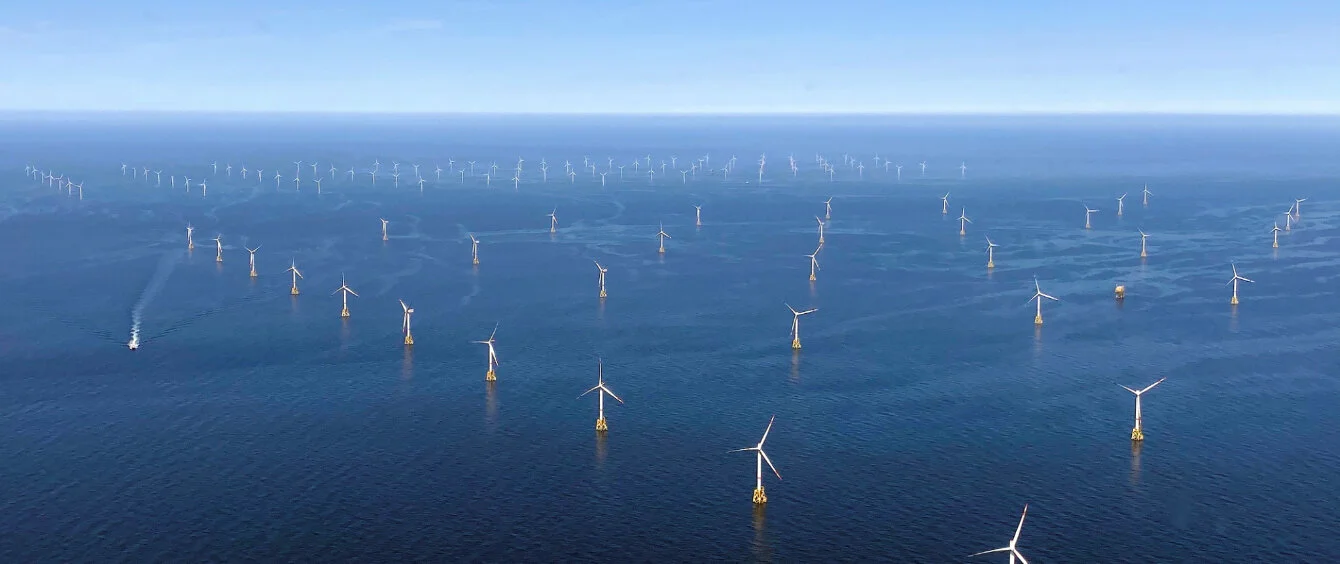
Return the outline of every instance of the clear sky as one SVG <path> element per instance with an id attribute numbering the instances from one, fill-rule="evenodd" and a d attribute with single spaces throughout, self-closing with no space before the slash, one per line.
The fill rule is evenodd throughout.
<path id="1" fill-rule="evenodd" d="M 704 113 L 769 112 L 1107 112 L 1340 113 L 1340 2 L 1333 0 L 994 1 L 798 0 L 524 0 L 316 1 L 42 0 L 10 2 L 0 13 L 0 110 L 160 110 L 193 111 Z"/>

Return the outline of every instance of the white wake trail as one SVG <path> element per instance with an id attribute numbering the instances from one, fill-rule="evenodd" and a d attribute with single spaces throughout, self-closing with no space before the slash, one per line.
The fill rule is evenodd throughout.
<path id="1" fill-rule="evenodd" d="M 128 346 L 132 349 L 138 348 L 140 341 L 140 335 L 142 323 L 142 315 L 145 308 L 162 289 L 181 258 L 182 253 L 179 249 L 165 253 L 152 277 L 133 308 L 131 313 L 132 321 L 131 334 Z"/>

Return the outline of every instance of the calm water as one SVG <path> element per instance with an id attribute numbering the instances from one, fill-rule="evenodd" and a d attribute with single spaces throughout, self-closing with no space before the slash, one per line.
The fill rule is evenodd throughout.
<path id="1" fill-rule="evenodd" d="M 0 288 L 7 300 L 0 330 L 0 561 L 426 560 L 545 561 L 952 561 L 1008 543 L 1024 503 L 1031 504 L 1019 547 L 1031 562 L 1322 562 L 1338 558 L 1340 445 L 1339 322 L 1339 121 L 1213 118 L 819 118 L 789 119 L 329 118 L 16 119 L 0 122 Z M 752 508 L 753 457 L 727 450 L 754 445 L 773 414 L 778 419 L 765 447 L 785 480 L 767 476 L 767 510 Z M 674 170 L 652 182 L 630 165 L 650 152 L 653 162 L 710 153 L 710 170 L 684 183 Z M 595 383 L 596 355 L 604 358 L 608 385 L 628 403 L 607 403 L 608 436 L 594 433 L 595 398 L 577 396 Z M 82 202 L 22 176 L 27 162 L 85 182 Z M 1168 380 L 1145 397 L 1145 445 L 1129 442 L 1134 399 L 1117 384 L 1141 388 L 1163 376 Z M 816 283 L 807 282 L 808 260 L 828 196 L 834 205 Z M 1270 225 L 1303 196 L 1301 223 L 1272 251 Z M 803 352 L 792 354 L 785 303 L 820 310 L 802 319 Z M 485 384 L 485 339 L 496 323 L 500 363 L 497 384 Z M 603 188 L 580 163 L 586 154 L 604 171 L 608 155 L 627 168 Z M 1061 301 L 1044 304 L 1045 326 L 1033 327 L 1032 277 Z M 307 164 L 300 193 L 290 183 L 296 160 L 317 161 L 324 194 L 317 196 Z M 399 298 L 415 307 L 413 350 L 401 346 Z M 120 163 L 163 170 L 163 186 L 121 175 Z M 1238 308 L 1229 307 L 1230 260 L 1248 277 Z M 341 273 L 356 292 L 348 321 L 338 318 Z M 142 349 L 125 347 L 137 302 L 142 315 Z M 608 266 L 609 299 L 598 300 L 594 259 Z M 904 163 L 902 182 L 873 163 L 875 153 Z M 305 274 L 298 297 L 288 295 L 290 259 Z M 208 197 L 183 190 L 182 176 L 209 180 Z M 816 167 L 816 151 L 840 165 L 834 183 Z M 985 270 L 985 234 L 998 243 L 995 272 Z M 248 279 L 245 246 L 257 246 L 258 279 Z M 865 162 L 864 179 L 841 163 L 846 152 Z M 481 265 L 471 268 L 469 231 L 479 236 Z M 654 235 L 660 223 L 672 237 L 659 258 Z M 242 166 L 265 169 L 265 182 L 240 179 Z M 961 239 L 955 219 L 962 206 L 973 221 Z M 1149 259 L 1140 261 L 1138 228 L 1149 233 Z M 195 252 L 185 251 L 186 223 L 197 226 Z M 517 157 L 526 158 L 518 191 L 510 180 Z M 758 154 L 768 153 L 764 185 L 756 183 Z M 719 168 L 736 153 L 738 169 L 722 181 Z M 1124 218 L 1115 217 L 1115 197 L 1129 191 Z M 422 193 L 412 181 L 414 161 L 428 180 Z M 487 189 L 481 174 L 496 160 L 500 170 Z M 390 219 L 390 241 L 380 241 L 378 216 Z M 551 237 L 546 215 L 556 208 L 561 228 Z M 224 263 L 213 261 L 216 234 L 225 242 Z M 1084 231 L 1083 203 L 1101 210 Z M 1111 299 L 1118 282 L 1129 288 L 1124 305 Z M 389 177 L 392 160 L 402 163 L 400 188 Z M 562 172 L 565 158 L 579 170 L 574 184 Z M 693 204 L 703 205 L 703 228 L 693 227 Z M 475 159 L 477 177 L 455 173 Z M 952 214 L 939 213 L 947 190 Z"/>

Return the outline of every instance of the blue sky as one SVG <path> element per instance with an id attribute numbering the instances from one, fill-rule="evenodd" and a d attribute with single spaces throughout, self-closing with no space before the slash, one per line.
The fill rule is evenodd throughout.
<path id="1" fill-rule="evenodd" d="M 665 1 L 535 0 L 372 2 L 288 2 L 76 1 L 13 2 L 0 13 L 0 110 L 140 110 L 215 111 L 648 113 L 897 112 L 942 113 L 1099 112 L 1340 113 L 1340 2 L 1146 1 L 890 1 L 696 0 Z"/>

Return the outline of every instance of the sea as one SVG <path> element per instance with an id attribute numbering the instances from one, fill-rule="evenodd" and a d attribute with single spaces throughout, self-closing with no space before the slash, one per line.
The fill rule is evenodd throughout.
<path id="1" fill-rule="evenodd" d="M 1325 117 L 1130 115 L 1086 116 L 648 116 L 4 113 L 0 128 L 0 562 L 466 561 L 479 562 L 1007 562 L 1008 554 L 968 555 L 1008 545 L 1027 506 L 1017 550 L 1030 562 L 1333 562 L 1340 558 L 1340 347 L 1340 119 Z M 763 465 L 766 506 L 754 506 L 756 456 L 751 451 L 775 416 L 763 447 L 781 479 Z M 595 431 L 597 364 L 603 364 L 608 432 Z M 1133 443 L 1134 390 L 1167 379 L 1142 396 L 1144 442 Z M 25 166 L 82 184 L 82 194 L 25 175 Z M 487 381 L 487 340 L 496 327 L 497 381 Z M 799 319 L 801 350 L 792 350 L 791 308 L 818 310 Z M 412 309 L 413 346 L 403 345 L 401 300 Z M 822 220 L 825 231 L 815 281 L 808 280 Z M 348 319 L 340 318 L 342 278 L 351 290 Z M 599 298 L 597 262 L 607 269 L 608 298 Z M 1044 291 L 1041 326 L 1030 299 Z M 247 248 L 255 247 L 256 278 L 249 277 Z M 1233 269 L 1243 277 L 1231 306 Z"/>

